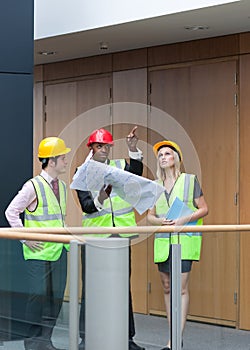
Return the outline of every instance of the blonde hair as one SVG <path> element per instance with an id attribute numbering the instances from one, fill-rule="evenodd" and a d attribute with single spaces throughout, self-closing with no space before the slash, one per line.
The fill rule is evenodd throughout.
<path id="1" fill-rule="evenodd" d="M 181 164 L 180 159 L 178 154 L 175 150 L 171 149 L 173 150 L 174 158 L 175 175 L 176 179 L 180 176 L 181 173 L 181 169 L 180 171 Z M 166 174 L 164 170 L 160 166 L 159 157 L 157 157 L 157 168 L 156 175 L 158 180 L 164 181 L 166 178 Z"/>

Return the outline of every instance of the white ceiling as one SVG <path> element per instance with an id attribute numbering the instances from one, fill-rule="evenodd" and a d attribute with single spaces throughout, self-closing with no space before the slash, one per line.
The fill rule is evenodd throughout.
<path id="1" fill-rule="evenodd" d="M 127 50 L 192 40 L 231 34 L 250 31 L 250 0 L 241 0 L 241 1 L 229 4 L 216 6 L 197 10 L 184 12 L 176 14 L 163 16 L 111 26 L 43 39 L 35 40 L 34 47 L 34 61 L 35 65 L 78 58 L 104 54 Z M 184 28 L 188 26 L 208 26 L 208 29 L 194 30 L 188 30 Z M 100 50 L 99 45 L 100 41 L 108 43 L 108 49 L 104 50 Z M 42 55 L 38 52 L 56 52 L 56 55 Z"/>

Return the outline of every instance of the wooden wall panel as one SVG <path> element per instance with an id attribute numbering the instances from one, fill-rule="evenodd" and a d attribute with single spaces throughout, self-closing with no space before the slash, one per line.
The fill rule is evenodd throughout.
<path id="1" fill-rule="evenodd" d="M 182 68 L 180 69 L 173 69 L 154 71 L 149 73 L 149 81 L 151 94 L 149 96 L 151 107 L 148 120 L 148 142 L 152 145 L 161 140 L 167 139 L 175 141 L 181 145 L 181 141 L 182 135 L 175 119 L 178 116 L 188 116 L 189 106 L 189 93 L 190 89 L 189 82 L 189 68 Z M 159 276 L 158 268 L 152 263 L 153 259 L 153 236 L 151 239 L 151 248 L 150 252 L 148 265 L 149 267 L 149 281 L 151 286 L 149 296 L 149 309 L 152 314 L 165 314 L 165 307 L 162 288 Z M 148 155 L 148 165 L 156 178 L 156 159 L 151 148 Z"/>
<path id="2" fill-rule="evenodd" d="M 58 79 L 75 78 L 85 75 L 104 73 L 115 71 L 155 66 L 159 65 L 193 61 L 237 55 L 240 47 L 239 40 L 241 40 L 241 49 L 244 53 L 247 49 L 249 32 L 240 35 L 238 34 L 218 37 L 214 38 L 202 39 L 180 43 L 171 44 L 127 51 L 84 58 L 60 62 L 57 62 L 44 65 L 44 81 L 50 81 Z"/>
<path id="3" fill-rule="evenodd" d="M 151 72 L 149 80 L 151 84 L 151 106 L 160 108 L 166 113 L 158 121 L 163 138 L 175 140 L 181 147 L 184 155 L 184 166 L 186 171 L 197 174 L 200 180 L 211 212 L 204 223 L 223 223 L 232 224 L 237 222 L 237 208 L 234 203 L 234 197 L 237 190 L 237 109 L 234 103 L 236 62 L 231 61 L 177 68 Z M 191 295 L 190 314 L 211 318 L 236 322 L 236 307 L 234 303 L 234 293 L 237 289 L 236 263 L 237 259 L 237 234 L 222 234 L 205 236 L 201 262 L 192 270 L 190 287 Z M 198 155 L 202 173 L 196 173 L 199 169 L 192 160 L 195 155 L 194 151 L 191 158 L 189 154 L 192 150 L 186 140 L 188 136 Z M 150 309 L 156 309 L 158 301 L 158 286 L 152 286 L 152 293 Z M 153 113 L 149 120 L 149 129 L 156 128 L 157 114 Z M 204 304 L 204 295 L 206 300 Z"/>
<path id="4" fill-rule="evenodd" d="M 147 105 L 147 69 L 137 69 L 113 73 L 113 103 L 112 125 L 115 144 L 113 151 L 113 158 L 128 158 L 128 152 L 125 139 L 133 126 L 138 125 L 137 134 L 139 138 L 138 147 L 143 151 L 144 159 L 147 160 Z M 148 245 L 147 237 L 141 234 L 141 238 L 131 241 L 132 249 L 132 273 L 131 278 L 132 288 L 133 308 L 135 312 L 147 313 L 147 267 Z M 140 216 L 136 215 L 138 225 L 146 225 L 145 219 L 145 215 Z M 144 174 L 147 175 L 147 170 L 144 166 Z"/>
<path id="5" fill-rule="evenodd" d="M 147 67 L 147 50 L 146 48 L 144 49 L 133 50 L 122 52 L 114 53 L 113 56 L 113 71 L 114 71 L 143 68 Z"/>
<path id="6" fill-rule="evenodd" d="M 235 77 L 237 70 L 237 61 L 229 61 L 193 66 L 190 70 L 191 93 L 190 108 L 190 120 L 182 125 L 189 134 L 198 153 L 202 172 L 202 185 L 209 208 L 209 215 L 205 219 L 205 223 L 220 224 L 233 224 L 238 222 L 237 214 L 238 210 L 235 200 L 235 196 L 238 192 L 238 160 L 237 115 L 238 111 L 235 102 L 235 95 L 237 88 Z M 238 245 L 238 233 L 210 233 L 204 235 L 203 247 L 201 261 L 191 275 L 190 289 L 192 298 L 190 306 L 190 314 L 195 315 L 199 314 L 205 317 L 235 322 L 237 321 L 236 305 L 234 301 L 234 293 L 238 293 L 237 277 Z"/>
<path id="7" fill-rule="evenodd" d="M 82 212 L 75 191 L 70 190 L 69 187 L 76 169 L 84 160 L 89 151 L 86 145 L 86 140 L 90 133 L 96 128 L 111 124 L 110 107 L 109 108 L 111 82 L 109 76 L 98 76 L 72 82 L 66 82 L 51 84 L 47 84 L 45 88 L 46 103 L 46 111 L 45 136 L 58 136 L 65 140 L 67 146 L 72 148 L 71 152 L 67 154 L 68 164 L 67 173 L 60 177 L 66 182 L 68 189 L 67 213 L 66 222 L 68 226 L 82 226 Z M 65 299 L 68 300 L 69 294 L 69 287 L 67 282 L 65 293 Z M 78 288 L 81 289 L 81 281 Z"/>
<path id="8" fill-rule="evenodd" d="M 113 157 L 128 157 L 127 150 L 123 143 L 120 144 L 119 140 L 124 140 L 124 139 L 133 126 L 137 125 L 138 129 L 137 133 L 140 139 L 138 146 L 142 149 L 145 158 L 147 155 L 147 150 L 142 142 L 146 140 L 145 130 L 143 130 L 147 125 L 147 69 L 137 69 L 135 70 L 130 70 L 113 73 L 113 107 L 112 105 L 113 113 L 112 117 L 113 129 L 113 134 L 116 141 L 116 146 L 113 151 Z M 122 129 L 120 124 L 124 124 Z"/>
<path id="9" fill-rule="evenodd" d="M 112 54 L 106 54 L 104 55 L 96 56 L 78 59 L 60 62 L 52 63 L 44 65 L 44 81 L 51 81 L 59 79 L 74 78 L 80 77 L 80 76 L 110 72 L 112 71 Z"/>
<path id="10" fill-rule="evenodd" d="M 86 78 L 77 82 L 76 118 L 74 122 L 76 125 L 75 135 L 77 140 L 79 140 L 77 147 L 71 166 L 71 172 L 72 176 L 77 166 L 81 165 L 90 151 L 86 145 L 88 138 L 92 131 L 99 128 L 105 128 L 110 129 L 111 121 L 110 92 L 112 82 L 110 75 L 101 75 Z"/>
<path id="11" fill-rule="evenodd" d="M 55 136 L 61 137 L 65 142 L 68 147 L 72 148 L 72 135 L 66 135 L 66 133 L 62 134 L 63 131 L 76 116 L 76 91 L 77 87 L 76 82 L 67 82 L 60 84 L 50 84 L 45 87 L 45 91 L 46 103 L 45 107 L 46 109 L 46 120 L 45 124 L 44 137 Z M 81 217 L 76 209 L 72 200 L 71 193 L 68 189 L 68 206 L 67 213 L 66 222 L 68 226 L 78 226 L 81 222 Z M 60 178 L 64 180 L 69 188 L 69 185 L 71 181 L 71 177 L 69 175 L 70 166 L 72 155 L 72 151 L 67 155 L 68 163 L 69 161 L 67 173 L 62 175 Z"/>
<path id="12" fill-rule="evenodd" d="M 193 122 L 187 120 L 183 125 L 191 137 L 199 156 L 202 173 L 202 184 L 208 201 L 210 205 L 208 220 L 214 224 L 233 224 L 237 222 L 237 212 L 235 202 L 235 196 L 238 192 L 238 163 L 237 159 L 238 153 L 238 106 L 235 105 L 235 95 L 237 91 L 235 76 L 237 72 L 237 61 L 228 61 L 209 64 L 202 64 L 197 66 L 191 67 L 191 73 L 190 78 L 192 83 L 191 90 L 191 112 L 190 119 L 193 118 Z"/>
<path id="13" fill-rule="evenodd" d="M 240 58 L 240 224 L 249 224 L 250 220 L 250 213 L 249 209 L 250 197 L 250 174 L 249 151 L 249 146 L 250 124 L 249 120 L 250 100 L 250 87 L 249 83 L 250 77 L 250 55 L 245 55 Z M 250 329 L 250 320 L 249 316 L 250 312 L 250 270 L 249 272 L 250 264 L 249 252 L 250 250 L 250 232 L 242 232 L 240 235 L 240 294 L 239 327 L 242 329 Z"/>
<path id="14" fill-rule="evenodd" d="M 120 72 L 113 72 L 113 103 L 123 102 L 147 103 L 147 69 L 130 69 L 132 70 L 127 70 Z"/>
<path id="15" fill-rule="evenodd" d="M 46 85 L 45 90 L 45 102 L 46 100 L 45 108 L 46 116 L 45 129 L 45 133 L 46 137 L 51 136 L 58 136 L 61 132 L 67 125 L 76 115 L 76 82 L 66 82 L 61 84 L 52 84 Z"/>
<path id="16" fill-rule="evenodd" d="M 33 151 L 34 155 L 33 164 L 33 174 L 36 175 L 40 173 L 41 169 L 41 161 L 40 163 L 37 156 L 38 152 L 38 147 L 41 140 L 43 139 L 44 135 L 44 104 L 43 83 L 41 82 L 39 83 L 35 83 L 34 86 L 34 100 L 35 102 L 33 106 L 34 110 L 33 117 Z"/>
<path id="17" fill-rule="evenodd" d="M 250 52 L 250 32 L 245 32 L 247 33 L 241 33 L 239 36 L 239 53 L 241 54 L 245 54 Z"/>
<path id="18" fill-rule="evenodd" d="M 44 65 L 38 65 L 34 67 L 34 83 L 41 82 L 45 81 L 44 80 L 43 73 Z"/>
<path id="19" fill-rule="evenodd" d="M 186 42 L 148 48 L 148 67 L 152 66 L 168 64 L 199 60 L 215 58 L 232 56 L 238 54 L 239 49 L 239 45 L 238 43 L 239 39 L 237 34 L 233 35 L 190 41 Z"/>
<path id="20" fill-rule="evenodd" d="M 63 178 L 69 186 L 76 169 L 84 160 L 89 151 L 86 145 L 87 139 L 89 135 L 94 129 L 111 124 L 110 107 L 110 77 L 105 75 L 96 77 L 94 76 L 87 79 L 80 80 L 55 84 L 47 84 L 45 89 L 46 103 L 46 113 L 45 136 L 58 136 L 64 139 L 66 144 L 73 149 L 67 156 L 69 162 L 67 174 Z M 82 214 L 74 191 L 69 191 L 68 202 L 68 207 L 67 224 L 70 226 L 81 226 L 81 222 Z"/>
<path id="21" fill-rule="evenodd" d="M 44 65 L 44 81 L 49 81 L 59 79 L 69 78 L 92 74 L 96 74 L 114 71 L 154 66 L 161 65 L 215 58 L 232 56 L 241 53 L 249 52 L 249 32 L 245 33 L 237 34 L 212 38 L 202 39 L 179 43 L 151 47 L 149 48 L 138 49 L 115 53 L 83 58 L 78 59 L 52 63 Z"/>

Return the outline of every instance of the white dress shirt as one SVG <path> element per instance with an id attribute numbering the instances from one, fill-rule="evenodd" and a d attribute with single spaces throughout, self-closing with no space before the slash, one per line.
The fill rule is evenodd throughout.
<path id="1" fill-rule="evenodd" d="M 36 192 L 34 186 L 30 180 L 24 184 L 22 188 L 18 193 L 13 199 L 6 210 L 5 215 L 11 227 L 23 227 L 23 224 L 20 218 L 20 214 L 25 211 L 26 207 L 31 212 L 35 210 L 37 205 L 37 199 Z M 43 169 L 40 174 L 52 187 L 51 182 L 54 179 Z"/>

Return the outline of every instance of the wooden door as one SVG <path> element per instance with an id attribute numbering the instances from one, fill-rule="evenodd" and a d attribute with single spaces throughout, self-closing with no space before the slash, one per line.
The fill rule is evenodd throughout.
<path id="1" fill-rule="evenodd" d="M 67 146 L 73 150 L 67 155 L 68 163 L 68 169 L 66 174 L 61 178 L 67 183 L 68 189 L 77 166 L 83 162 L 88 153 L 88 149 L 86 145 L 89 134 L 96 128 L 106 127 L 110 127 L 111 123 L 110 92 L 110 83 L 111 81 L 109 76 L 100 76 L 98 77 L 93 77 L 78 81 L 48 84 L 45 87 L 46 113 L 45 132 L 45 136 L 58 136 L 65 140 Z M 82 217 L 82 213 L 75 191 L 68 190 L 67 216 L 66 221 L 68 226 L 81 226 Z M 68 299 L 68 285 L 65 292 L 65 298 Z"/>
<path id="2" fill-rule="evenodd" d="M 243 55 L 240 59 L 240 87 L 241 91 L 240 98 L 240 170 L 240 224 L 249 224 L 250 220 L 250 213 L 249 209 L 250 197 L 250 174 L 249 151 L 249 145 L 250 125 L 249 121 L 250 99 L 250 87 L 249 83 L 250 75 L 250 55 Z M 250 330 L 250 295 L 249 291 L 250 287 L 250 275 L 249 271 L 250 263 L 249 255 L 250 247 L 250 232 L 241 232 L 240 235 L 240 296 L 239 300 L 240 304 L 240 311 L 239 328 Z"/>
<path id="3" fill-rule="evenodd" d="M 169 114 L 161 118 L 161 135 L 179 143 L 183 151 L 185 171 L 198 174 L 209 208 L 209 215 L 205 220 L 205 224 L 230 224 L 237 223 L 237 205 L 235 201 L 238 190 L 237 141 L 237 107 L 235 103 L 235 95 L 237 88 L 235 83 L 236 61 L 210 63 L 150 72 L 151 94 L 151 105 L 162 109 Z M 221 323 L 235 325 L 237 312 L 235 301 L 235 296 L 238 290 L 237 279 L 237 253 L 238 233 L 209 233 L 204 235 L 201 261 L 194 264 L 190 284 L 190 309 L 189 314 L 192 318 Z M 149 310 L 159 312 L 164 310 L 161 286 L 157 285 L 151 287 L 151 293 L 149 297 Z M 155 267 L 153 265 L 150 270 L 150 277 L 153 281 L 157 280 Z M 157 141 L 157 135 L 154 130 L 151 136 L 152 141 Z"/>
<path id="4" fill-rule="evenodd" d="M 137 134 L 139 138 L 138 147 L 143 151 L 144 161 L 144 176 L 147 176 L 147 114 L 147 69 L 138 69 L 113 73 L 113 114 L 112 116 L 113 134 L 115 141 L 115 146 L 113 150 L 113 158 L 128 158 L 128 153 L 125 138 L 133 126 L 138 125 Z M 140 238 L 132 241 L 132 270 L 131 280 L 132 288 L 133 308 L 134 312 L 147 313 L 147 265 L 148 243 L 146 235 L 141 235 Z M 145 216 L 136 214 L 137 225 L 146 225 Z"/>
<path id="5" fill-rule="evenodd" d="M 158 70 L 149 72 L 149 89 L 150 93 L 149 98 L 151 106 L 148 121 L 148 127 L 149 131 L 148 138 L 148 143 L 152 145 L 161 140 L 168 139 L 173 140 L 180 143 L 183 136 L 182 128 L 177 121 L 177 116 L 185 116 L 188 114 L 189 106 L 189 72 L 188 68 L 184 68 L 180 69 Z M 154 237 L 150 237 L 151 243 L 149 247 L 149 259 L 148 263 L 149 269 L 149 279 L 150 287 L 148 297 L 149 313 L 156 314 L 160 314 L 165 313 L 165 308 L 162 288 L 157 267 L 153 262 L 153 243 Z M 148 154 L 148 165 L 151 169 L 152 175 L 155 179 L 156 173 L 156 160 L 151 147 L 151 149 Z"/>
<path id="6" fill-rule="evenodd" d="M 69 164 L 67 173 L 62 177 L 68 186 L 71 182 L 77 166 L 83 162 L 88 153 L 88 149 L 86 145 L 89 134 L 95 129 L 103 126 L 110 125 L 111 120 L 110 111 L 110 78 L 107 76 L 97 78 L 95 77 L 78 81 L 55 84 L 49 84 L 45 86 L 46 109 L 45 136 L 58 136 L 64 139 L 66 143 L 72 150 L 67 156 Z M 81 220 L 82 214 L 74 191 L 69 191 L 67 210 L 67 224 L 70 226 L 81 226 Z"/>
<path id="7" fill-rule="evenodd" d="M 238 205 L 237 201 L 238 191 L 238 110 L 235 97 L 237 90 L 236 79 L 237 61 L 230 61 L 192 67 L 191 69 L 192 113 L 194 120 L 191 128 L 195 128 L 195 122 L 200 120 L 202 115 L 201 128 L 191 134 L 201 161 L 202 173 L 202 184 L 209 206 L 209 215 L 205 223 L 222 224 L 234 224 L 238 222 Z M 191 282 L 192 303 L 190 309 L 190 314 L 196 316 L 202 311 L 200 317 L 222 320 L 223 324 L 235 325 L 237 321 L 237 313 L 236 296 L 238 292 L 238 245 L 239 233 L 229 233 L 209 233 L 204 235 L 202 259 L 200 264 L 196 264 Z"/>

